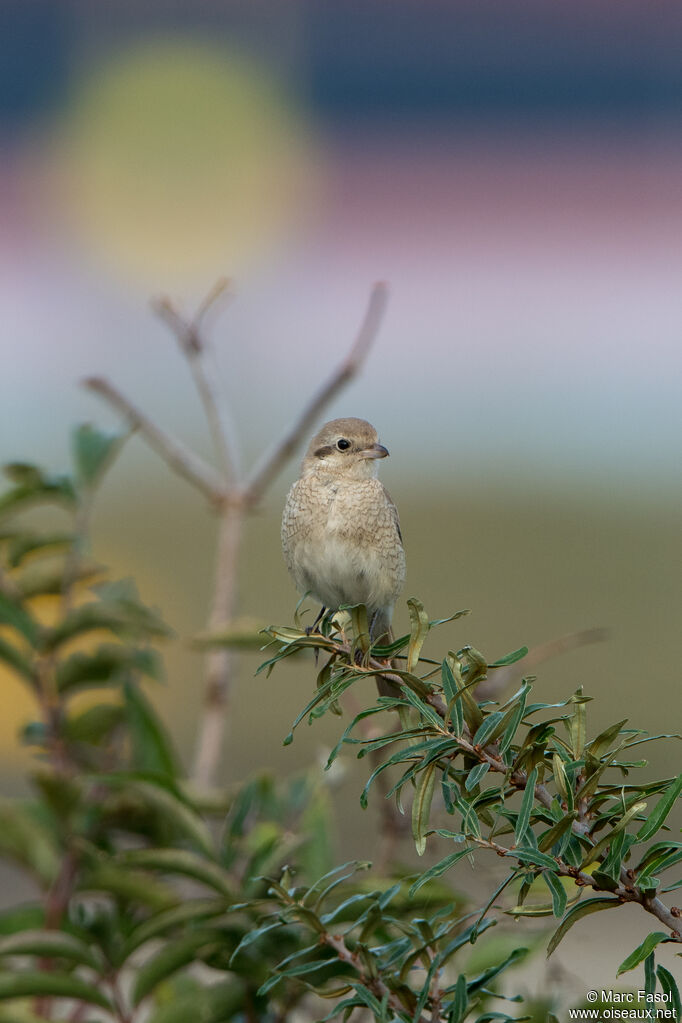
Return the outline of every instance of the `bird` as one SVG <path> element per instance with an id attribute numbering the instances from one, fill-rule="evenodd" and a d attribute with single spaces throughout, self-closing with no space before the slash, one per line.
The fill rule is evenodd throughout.
<path id="1" fill-rule="evenodd" d="M 301 466 L 300 475 L 290 488 L 283 511 L 281 535 L 284 558 L 297 589 L 303 594 L 309 594 L 322 604 L 322 609 L 336 610 L 342 605 L 364 604 L 367 609 L 371 642 L 390 642 L 393 608 L 404 586 L 406 562 L 397 509 L 389 493 L 377 477 L 378 462 L 389 455 L 387 448 L 379 443 L 377 431 L 368 421 L 357 418 L 339 418 L 326 423 L 311 440 Z"/>

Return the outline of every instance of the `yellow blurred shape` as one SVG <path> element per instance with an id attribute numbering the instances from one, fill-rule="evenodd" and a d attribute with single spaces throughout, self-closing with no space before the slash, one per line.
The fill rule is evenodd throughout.
<path id="1" fill-rule="evenodd" d="M 63 193 L 62 214 L 111 265 L 149 287 L 196 280 L 199 284 L 221 272 L 234 273 L 266 253 L 305 220 L 316 190 L 311 129 L 269 72 L 245 54 L 209 43 L 164 39 L 127 51 L 105 62 L 79 84 L 57 140 L 59 179 Z"/>

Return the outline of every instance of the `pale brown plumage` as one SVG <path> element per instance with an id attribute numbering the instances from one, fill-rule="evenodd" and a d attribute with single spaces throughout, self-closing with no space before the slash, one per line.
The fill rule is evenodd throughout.
<path id="1" fill-rule="evenodd" d="M 376 430 L 365 420 L 344 417 L 325 424 L 312 440 L 302 464 L 300 477 L 289 490 L 284 509 L 281 535 L 285 560 L 299 592 L 308 592 L 327 608 L 334 609 L 343 604 L 366 603 L 373 639 L 389 635 L 393 607 L 403 587 L 405 575 L 405 558 L 396 507 L 386 489 L 376 477 L 377 461 L 389 453 L 378 441 Z"/>

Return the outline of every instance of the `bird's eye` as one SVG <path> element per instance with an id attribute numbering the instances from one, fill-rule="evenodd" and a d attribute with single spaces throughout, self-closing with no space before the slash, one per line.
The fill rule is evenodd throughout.
<path id="1" fill-rule="evenodd" d="M 339 450 L 345 451 L 351 447 L 351 442 L 344 438 L 342 438 L 337 441 L 337 445 L 336 445 Z"/>

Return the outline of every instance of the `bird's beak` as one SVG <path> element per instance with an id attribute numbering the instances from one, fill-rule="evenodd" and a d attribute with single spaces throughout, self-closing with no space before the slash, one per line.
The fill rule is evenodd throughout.
<path id="1" fill-rule="evenodd" d="M 360 452 L 360 457 L 367 459 L 380 459 L 389 456 L 389 452 L 387 448 L 379 443 L 376 443 Z"/>

